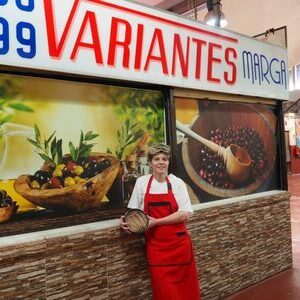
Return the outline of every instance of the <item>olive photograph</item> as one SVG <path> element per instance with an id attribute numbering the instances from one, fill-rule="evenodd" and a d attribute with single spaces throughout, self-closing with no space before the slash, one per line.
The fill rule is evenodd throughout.
<path id="1" fill-rule="evenodd" d="M 194 203 L 198 203 L 255 193 L 278 188 L 278 172 L 274 172 L 278 166 L 276 162 L 277 152 L 276 132 L 277 118 L 272 106 L 257 104 L 227 102 L 176 98 L 176 119 L 177 143 L 179 162 L 179 172 L 186 181 Z"/>
<path id="2" fill-rule="evenodd" d="M 147 157 L 147 149 L 150 144 L 165 141 L 165 125 L 163 95 L 158 91 L 119 87 L 59 80 L 2 75 L 0 81 L 0 213 L 6 214 L 0 221 L 6 221 L 16 214 L 37 213 L 44 210 L 71 213 L 119 208 L 126 207 L 136 178 L 149 172 Z"/>

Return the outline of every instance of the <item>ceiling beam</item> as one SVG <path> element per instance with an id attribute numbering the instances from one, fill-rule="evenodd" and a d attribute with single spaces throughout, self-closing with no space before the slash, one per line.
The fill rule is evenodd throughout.
<path id="1" fill-rule="evenodd" d="M 181 2 L 168 8 L 168 10 L 175 13 L 180 15 L 184 13 L 193 9 L 194 9 L 195 5 L 197 7 L 206 3 L 206 0 L 184 0 L 186 1 L 181 1 Z"/>

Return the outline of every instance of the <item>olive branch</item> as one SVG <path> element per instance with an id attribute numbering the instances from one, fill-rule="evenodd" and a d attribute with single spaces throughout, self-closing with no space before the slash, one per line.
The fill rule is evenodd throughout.
<path id="1" fill-rule="evenodd" d="M 26 138 L 30 143 L 35 146 L 36 150 L 35 151 L 43 160 L 54 165 L 63 163 L 62 140 L 55 137 L 56 130 L 48 137 L 41 138 L 40 130 L 36 123 L 34 126 L 35 135 L 35 139 Z M 76 148 L 73 143 L 69 141 L 69 148 L 71 157 L 73 161 L 77 161 L 81 159 L 86 160 L 91 153 L 93 146 L 96 144 L 88 144 L 87 142 L 92 140 L 99 136 L 91 131 L 88 131 L 85 135 L 81 129 L 79 144 Z"/>

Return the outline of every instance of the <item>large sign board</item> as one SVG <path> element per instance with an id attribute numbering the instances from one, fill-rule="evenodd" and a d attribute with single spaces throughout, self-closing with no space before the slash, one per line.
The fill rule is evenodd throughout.
<path id="1" fill-rule="evenodd" d="M 287 77 L 288 69 L 286 49 L 218 28 L 212 28 L 198 22 L 131 2 L 120 0 L 94 0 L 0 0 L 0 66 L 14 66 L 90 76 L 150 83 L 170 86 L 281 99 L 288 99 L 288 88 Z"/>

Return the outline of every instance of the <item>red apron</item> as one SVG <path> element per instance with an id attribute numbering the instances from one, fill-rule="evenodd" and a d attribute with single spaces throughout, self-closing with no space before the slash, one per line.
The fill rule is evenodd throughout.
<path id="1" fill-rule="evenodd" d="M 150 229 L 145 233 L 146 241 L 146 250 L 151 280 L 153 296 L 153 300 L 200 300 L 200 295 L 197 272 L 193 252 L 193 248 L 191 240 L 184 223 L 183 222 L 175 224 L 158 226 Z M 154 176 L 151 176 L 148 183 L 144 201 L 144 210 L 146 214 L 154 218 L 162 218 L 172 214 L 178 210 L 178 206 L 175 198 L 172 192 L 172 188 L 169 180 L 167 177 L 168 190 L 168 194 L 150 194 L 150 187 Z"/>

